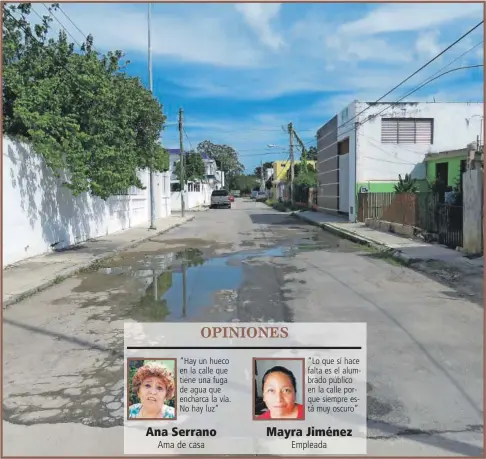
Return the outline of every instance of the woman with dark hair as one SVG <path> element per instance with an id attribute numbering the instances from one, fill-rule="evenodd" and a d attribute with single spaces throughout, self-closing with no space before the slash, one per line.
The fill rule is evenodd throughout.
<path id="1" fill-rule="evenodd" d="M 268 410 L 259 416 L 259 419 L 304 419 L 304 409 L 303 405 L 296 403 L 296 379 L 293 373 L 285 367 L 279 366 L 275 366 L 267 371 L 263 377 L 262 384 L 263 398 Z"/>

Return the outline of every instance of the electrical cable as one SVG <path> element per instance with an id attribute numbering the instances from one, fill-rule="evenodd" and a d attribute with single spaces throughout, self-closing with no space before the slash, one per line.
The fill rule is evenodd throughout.
<path id="1" fill-rule="evenodd" d="M 52 9 L 46 6 L 43 2 L 42 5 L 46 8 L 49 13 L 49 15 L 53 17 L 59 24 L 66 34 L 70 36 L 79 47 L 82 48 L 82 46 L 79 42 L 67 29 L 64 25 L 57 17 L 54 13 Z M 33 9 L 31 10 L 42 20 L 41 16 Z"/>
<path id="2" fill-rule="evenodd" d="M 391 93 L 397 89 L 416 75 L 425 68 L 435 61 L 445 53 L 469 35 L 481 25 L 485 22 L 482 20 L 447 47 L 423 65 L 417 70 L 407 77 L 378 99 L 372 103 L 370 103 L 367 107 L 350 119 L 336 127 L 336 129 L 328 133 L 324 136 L 320 138 L 320 140 L 334 133 L 339 131 L 339 129 L 352 121 L 357 118 L 371 107 L 378 103 Z M 474 47 L 468 50 L 459 57 L 460 58 L 469 52 L 479 45 L 475 45 Z M 458 58 L 448 64 L 450 65 L 455 62 Z"/>
<path id="3" fill-rule="evenodd" d="M 89 36 L 83 32 L 75 23 L 67 14 L 62 8 L 59 4 L 58 7 L 58 8 L 61 12 L 68 20 L 77 30 L 83 37 L 84 41 Z M 45 7 L 45 4 L 44 5 Z"/>
<path id="4" fill-rule="evenodd" d="M 410 92 L 397 101 L 390 104 L 382 110 L 377 114 L 369 117 L 361 122 L 356 122 L 354 126 L 340 135 L 342 137 L 349 133 L 356 131 L 358 127 L 360 127 L 386 110 L 392 106 L 398 103 L 405 98 L 414 93 L 423 87 L 432 82 L 445 75 L 458 70 L 483 67 L 483 64 L 479 64 L 477 65 L 460 67 L 458 68 L 452 69 L 437 76 L 427 81 Z M 341 142 L 341 139 L 330 144 L 323 148 L 318 150 L 318 154 L 323 151 Z M 338 156 L 337 154 L 332 157 L 327 158 L 323 161 L 319 162 L 319 164 Z"/>

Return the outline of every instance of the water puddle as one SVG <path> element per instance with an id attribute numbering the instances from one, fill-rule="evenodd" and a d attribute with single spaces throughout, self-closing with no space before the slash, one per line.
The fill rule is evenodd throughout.
<path id="1" fill-rule="evenodd" d="M 272 247 L 267 249 L 249 250 L 225 256 L 214 256 L 196 248 L 190 248 L 174 253 L 161 253 L 126 259 L 122 258 L 110 260 L 104 265 L 86 276 L 78 291 L 89 292 L 116 292 L 125 287 L 128 294 L 116 296 L 119 308 L 131 318 L 140 321 L 175 321 L 200 320 L 211 312 L 217 320 L 237 320 L 237 306 L 238 292 L 245 280 L 244 269 L 255 262 L 272 270 L 270 262 L 274 258 L 287 256 L 290 249 L 282 247 Z M 107 295 L 106 301 L 96 302 L 100 306 L 105 306 L 113 303 L 113 295 Z M 123 302 L 131 303 L 131 307 L 123 307 Z M 86 306 L 94 304 L 91 300 Z"/>
<path id="2" fill-rule="evenodd" d="M 285 290 L 285 271 L 292 268 L 293 263 L 275 263 L 276 258 L 291 258 L 303 252 L 347 250 L 337 238 L 306 233 L 269 247 L 249 248 L 235 253 L 216 255 L 211 247 L 194 247 L 172 252 L 123 253 L 99 266 L 97 270 L 87 273 L 77 291 L 82 293 L 85 307 L 101 306 L 92 318 L 103 318 L 108 314 L 121 319 L 131 319 L 143 322 L 180 321 L 236 321 L 245 319 L 260 320 L 288 320 L 289 315 L 281 295 Z"/>

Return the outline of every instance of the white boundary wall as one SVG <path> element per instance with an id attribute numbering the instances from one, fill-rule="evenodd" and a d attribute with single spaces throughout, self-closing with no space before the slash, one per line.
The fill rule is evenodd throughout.
<path id="1" fill-rule="evenodd" d="M 97 237 L 103 236 L 139 225 L 147 224 L 150 220 L 149 190 L 131 189 L 128 195 L 111 197 L 106 201 L 85 193 L 75 198 L 66 187 L 61 186 L 63 179 L 55 177 L 40 155 L 35 154 L 30 147 L 17 141 L 4 137 L 3 144 L 3 267 L 53 250 L 52 245 L 59 249 Z M 156 209 L 158 218 L 171 216 L 170 181 L 168 174 L 156 174 Z M 147 171 L 140 171 L 140 177 L 145 186 L 149 184 L 149 175 Z"/>
<path id="2" fill-rule="evenodd" d="M 210 206 L 211 191 L 212 193 L 211 187 L 207 184 L 203 183 L 205 184 L 201 184 L 200 191 L 185 191 L 185 210 L 190 209 L 198 207 L 206 206 Z M 172 211 L 181 211 L 181 192 L 171 192 L 171 207 Z"/>

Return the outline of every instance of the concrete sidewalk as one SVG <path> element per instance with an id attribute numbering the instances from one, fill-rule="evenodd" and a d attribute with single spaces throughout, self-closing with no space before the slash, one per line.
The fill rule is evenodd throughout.
<path id="1" fill-rule="evenodd" d="M 412 263 L 422 261 L 437 261 L 457 267 L 461 266 L 467 269 L 472 269 L 483 270 L 483 257 L 474 259 L 470 259 L 464 256 L 460 251 L 456 251 L 437 244 L 431 244 L 372 229 L 366 226 L 362 223 L 351 223 L 339 216 L 309 211 L 293 212 L 295 217 L 306 221 L 311 224 L 318 226 L 337 235 L 358 243 L 369 245 L 382 250 L 386 250 L 390 251 L 392 256 L 406 263 Z"/>
<path id="2" fill-rule="evenodd" d="M 67 250 L 49 253 L 31 258 L 10 266 L 3 270 L 3 308 L 13 304 L 46 288 L 89 267 L 94 263 L 104 259 L 116 253 L 133 247 L 157 235 L 164 233 L 189 221 L 194 219 L 195 215 L 189 211 L 183 218 L 179 215 L 158 219 L 155 225 L 157 229 L 153 230 L 148 229 L 148 224 L 136 227 L 84 242 Z"/>

